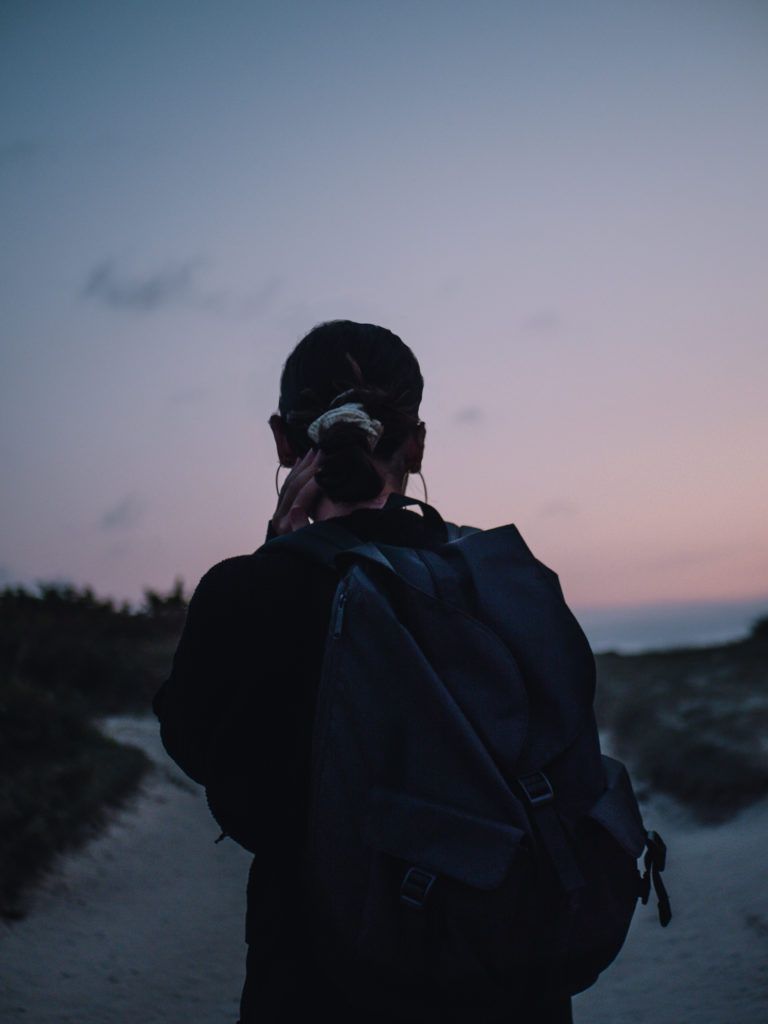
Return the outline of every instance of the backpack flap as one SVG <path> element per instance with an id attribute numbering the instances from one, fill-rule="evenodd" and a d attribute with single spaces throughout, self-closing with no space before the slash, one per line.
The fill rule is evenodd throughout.
<path id="1" fill-rule="evenodd" d="M 377 786 L 370 791 L 367 810 L 362 829 L 364 843 L 368 846 L 401 859 L 421 868 L 483 890 L 497 889 L 503 882 L 523 840 L 527 842 L 526 833 L 513 825 L 471 815 L 459 809 L 420 798 L 385 787 Z"/>
<path id="2" fill-rule="evenodd" d="M 522 762 L 517 767 L 516 775 L 541 769 L 574 743 L 583 730 L 589 728 L 594 719 L 592 707 L 595 689 L 595 662 L 588 640 L 565 602 L 556 574 L 535 557 L 514 525 L 508 525 L 468 534 L 446 545 L 445 556 L 462 560 L 465 575 L 464 589 L 470 596 L 473 614 L 497 633 L 517 661 L 528 692 L 530 705 L 529 734 Z"/>
<path id="3" fill-rule="evenodd" d="M 368 853 L 367 889 L 355 942 L 355 977 L 363 980 L 358 1004 L 365 1009 L 365 990 L 377 991 L 377 1006 L 397 1014 L 397 1019 L 425 1024 L 433 1022 L 508 1020 L 510 992 L 500 981 L 504 977 L 519 995 L 524 985 L 532 948 L 524 895 L 531 877 L 531 840 L 525 831 L 505 821 L 469 813 L 464 809 L 387 786 L 376 785 L 369 789 L 366 810 L 361 821 L 361 840 Z M 399 992 L 401 998 L 390 1008 L 388 999 Z"/>
<path id="4" fill-rule="evenodd" d="M 646 845 L 646 831 L 628 773 L 624 765 L 616 759 L 602 755 L 607 781 L 607 788 L 590 810 L 588 816 L 604 827 L 621 845 L 628 853 L 636 859 L 640 857 Z"/>

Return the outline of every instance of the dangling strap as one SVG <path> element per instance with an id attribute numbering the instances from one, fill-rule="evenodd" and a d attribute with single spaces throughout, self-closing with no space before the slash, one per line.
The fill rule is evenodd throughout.
<path id="1" fill-rule="evenodd" d="M 641 880 L 641 900 L 643 904 L 647 904 L 650 892 L 651 881 L 657 897 L 659 920 L 662 927 L 666 927 L 670 922 L 672 915 L 669 897 L 661 877 L 661 873 L 666 865 L 666 847 L 660 835 L 654 831 L 648 831 L 647 836 L 644 863 L 645 872 Z"/>

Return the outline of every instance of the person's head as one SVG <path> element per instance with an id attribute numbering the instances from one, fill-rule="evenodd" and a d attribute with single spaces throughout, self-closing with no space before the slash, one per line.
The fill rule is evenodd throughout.
<path id="1" fill-rule="evenodd" d="M 426 429 L 418 414 L 424 382 L 413 351 L 397 336 L 383 327 L 338 319 L 317 325 L 299 342 L 286 361 L 281 374 L 279 412 L 269 418 L 281 464 L 291 465 L 313 446 L 323 451 L 323 463 L 315 478 L 331 502 L 352 503 L 374 499 L 386 487 L 399 491 L 406 473 L 420 471 Z M 328 426 L 315 441 L 308 434 L 309 425 L 330 408 L 348 403 L 359 403 L 371 419 L 381 424 L 381 434 L 372 450 L 370 437 L 359 423 L 343 421 Z"/>

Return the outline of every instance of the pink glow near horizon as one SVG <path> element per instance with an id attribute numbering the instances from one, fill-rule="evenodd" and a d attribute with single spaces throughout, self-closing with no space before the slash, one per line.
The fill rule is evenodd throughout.
<path id="1" fill-rule="evenodd" d="M 270 10 L 145 6 L 17 11 L 0 37 L 0 74 L 8 114 L 0 148 L 5 233 L 2 284 L 8 315 L 3 353 L 4 521 L 0 571 L 4 580 L 66 579 L 135 599 L 146 585 L 165 590 L 179 574 L 191 585 L 219 559 L 259 547 L 274 506 L 274 454 L 266 419 L 276 407 L 280 365 L 300 336 L 319 320 L 341 317 L 382 323 L 403 336 L 423 365 L 428 433 L 424 471 L 432 501 L 448 519 L 486 527 L 514 521 L 537 556 L 559 573 L 568 600 L 577 607 L 768 596 L 768 488 L 763 450 L 768 433 L 765 256 L 768 144 L 764 127 L 768 15 L 748 3 L 617 6 L 597 2 L 529 10 L 498 2 L 393 6 L 292 3 Z"/>

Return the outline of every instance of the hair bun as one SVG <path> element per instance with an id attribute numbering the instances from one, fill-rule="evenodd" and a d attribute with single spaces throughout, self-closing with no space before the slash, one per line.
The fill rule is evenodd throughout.
<path id="1" fill-rule="evenodd" d="M 348 421 L 340 421 L 326 428 L 321 433 L 318 445 L 324 456 L 322 465 L 315 475 L 316 481 L 332 501 L 350 502 L 370 499 L 379 495 L 385 483 L 369 456 L 370 437 L 359 424 Z"/>

